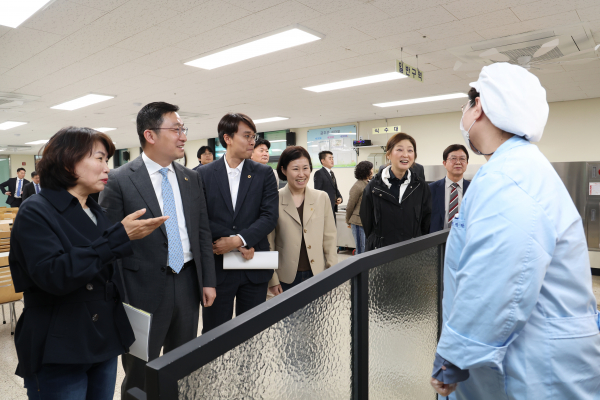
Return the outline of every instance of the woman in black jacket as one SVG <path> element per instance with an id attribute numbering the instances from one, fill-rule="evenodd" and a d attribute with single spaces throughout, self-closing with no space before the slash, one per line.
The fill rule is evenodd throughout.
<path id="1" fill-rule="evenodd" d="M 144 238 L 165 221 L 167 217 L 136 221 L 146 210 L 141 210 L 126 217 L 123 221 L 112 226 L 99 205 L 88 196 L 102 190 L 108 179 L 108 160 L 116 150 L 108 135 L 86 128 L 70 128 L 61 130 L 51 138 L 45 147 L 37 169 L 40 176 L 42 191 L 23 203 L 15 220 L 11 236 L 10 267 L 16 291 L 24 292 L 25 307 L 16 327 L 15 344 L 19 363 L 15 374 L 23 377 L 29 399 L 82 399 L 107 400 L 113 398 L 116 376 L 117 356 L 126 352 L 135 339 L 121 300 L 123 293 L 122 279 L 114 260 L 133 254 L 129 241 Z"/>
<path id="2" fill-rule="evenodd" d="M 387 156 L 391 163 L 373 178 L 365 188 L 360 210 L 360 216 L 366 236 L 366 251 L 379 248 L 413 238 L 429 233 L 431 213 L 431 195 L 429 187 L 423 179 L 411 169 L 417 157 L 416 141 L 412 137 L 404 133 L 397 133 L 389 139 L 387 145 Z"/>

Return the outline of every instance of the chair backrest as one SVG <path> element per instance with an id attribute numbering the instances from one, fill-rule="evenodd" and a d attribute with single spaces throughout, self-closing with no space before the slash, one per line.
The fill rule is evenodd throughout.
<path id="1" fill-rule="evenodd" d="M 11 274 L 9 267 L 0 268 L 0 304 L 3 304 L 16 301 L 22 299 L 23 295 L 22 293 L 16 293 L 14 287 Z"/>
<path id="2" fill-rule="evenodd" d="M 10 250 L 10 236 L 11 232 L 0 231 L 0 253 L 9 252 Z"/>

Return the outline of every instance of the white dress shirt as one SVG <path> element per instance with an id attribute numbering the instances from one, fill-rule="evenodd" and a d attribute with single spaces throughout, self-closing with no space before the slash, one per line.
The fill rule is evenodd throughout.
<path id="1" fill-rule="evenodd" d="M 411 181 L 411 172 L 409 168 L 406 172 L 407 176 L 406 175 L 406 180 L 400 185 L 399 198 L 399 203 L 401 203 L 404 194 L 407 188 Z M 382 172 L 382 180 L 386 186 L 390 189 L 392 185 L 389 181 L 390 177 L 391 166 L 387 166 Z"/>
<path id="2" fill-rule="evenodd" d="M 235 211 L 239 189 L 240 180 L 243 167 L 245 160 L 242 160 L 240 164 L 235 168 L 231 168 L 228 163 L 224 154 L 223 158 L 225 162 L 231 196 L 233 209 Z M 246 241 L 240 234 L 236 235 L 242 240 L 244 246 L 246 246 Z M 230 236 L 235 236 L 234 234 Z"/>
<path id="3" fill-rule="evenodd" d="M 17 178 L 15 189 L 15 192 L 19 192 L 13 194 L 13 197 L 17 198 L 21 198 L 23 189 L 24 189 L 23 179 L 19 179 Z M 19 186 L 19 181 L 20 183 L 20 191 L 18 190 Z"/>
<path id="4" fill-rule="evenodd" d="M 180 237 L 182 244 L 184 259 L 184 263 L 191 261 L 193 257 L 183 209 L 181 194 L 178 184 L 177 177 L 173 165 L 171 164 L 168 166 L 169 170 L 167 176 L 172 189 L 175 203 Z M 159 170 L 164 168 L 142 153 L 142 159 L 148 171 L 161 211 L 164 215 L 162 191 L 162 181 L 163 177 Z"/>
<path id="5" fill-rule="evenodd" d="M 445 179 L 445 210 L 444 229 L 449 228 L 448 219 L 449 205 L 451 186 L 454 182 L 446 176 Z M 457 188 L 458 196 L 458 207 L 460 213 L 460 206 L 462 201 L 463 193 L 463 183 L 464 179 L 462 178 L 457 182 L 458 186 Z"/>

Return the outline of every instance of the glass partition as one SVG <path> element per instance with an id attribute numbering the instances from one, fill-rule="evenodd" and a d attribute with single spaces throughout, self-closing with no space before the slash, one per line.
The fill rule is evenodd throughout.
<path id="1" fill-rule="evenodd" d="M 438 324 L 439 247 L 434 247 L 371 269 L 369 273 L 369 398 L 380 400 L 388 399 L 393 400 L 435 399 L 436 395 L 429 383 L 437 342 Z"/>
<path id="2" fill-rule="evenodd" d="M 309 399 L 332 400 L 347 399 L 351 398 L 351 309 L 350 282 L 346 283 L 338 287 L 226 353 L 206 365 L 178 382 L 179 399 Z"/>

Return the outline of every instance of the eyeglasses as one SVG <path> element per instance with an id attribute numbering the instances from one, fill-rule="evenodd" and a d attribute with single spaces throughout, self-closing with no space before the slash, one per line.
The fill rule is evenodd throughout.
<path id="1" fill-rule="evenodd" d="M 448 158 L 447 161 L 451 161 L 449 162 L 454 163 L 459 162 L 463 164 L 467 162 L 467 158 L 466 157 L 462 157 L 458 158 L 453 156 Z"/>
<path id="2" fill-rule="evenodd" d="M 243 136 L 249 143 L 254 142 L 257 140 L 257 136 L 255 135 L 243 135 Z"/>
<path id="3" fill-rule="evenodd" d="M 181 136 L 182 134 L 186 136 L 187 136 L 188 130 L 188 128 L 186 127 L 178 127 L 176 128 L 153 128 L 153 130 L 159 130 L 161 129 L 170 130 L 177 133 L 181 138 Z"/>

